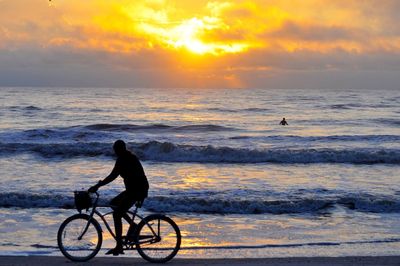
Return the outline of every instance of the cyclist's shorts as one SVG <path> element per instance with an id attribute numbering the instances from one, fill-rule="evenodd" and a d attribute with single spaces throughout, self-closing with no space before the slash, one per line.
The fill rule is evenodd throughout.
<path id="1" fill-rule="evenodd" d="M 125 212 L 129 210 L 138 199 L 137 198 L 134 194 L 133 196 L 132 193 L 127 191 L 124 191 L 118 195 L 110 201 L 110 204 L 114 211 L 121 211 Z"/>

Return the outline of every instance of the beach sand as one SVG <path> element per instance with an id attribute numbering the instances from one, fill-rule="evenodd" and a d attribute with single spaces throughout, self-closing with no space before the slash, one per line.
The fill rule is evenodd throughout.
<path id="1" fill-rule="evenodd" d="M 310 257 L 288 258 L 268 258 L 246 259 L 174 259 L 165 265 L 227 265 L 231 266 L 250 265 L 267 265 L 290 266 L 335 266 L 340 265 L 344 266 L 357 265 L 372 265 L 376 266 L 381 265 L 400 265 L 400 256 L 379 256 L 375 257 Z M 140 258 L 104 257 L 99 257 L 83 263 L 74 263 L 63 257 L 37 256 L 0 256 L 0 265 L 12 265 L 16 266 L 29 265 L 55 265 L 59 266 L 66 265 L 141 265 L 159 265 L 149 263 Z"/>

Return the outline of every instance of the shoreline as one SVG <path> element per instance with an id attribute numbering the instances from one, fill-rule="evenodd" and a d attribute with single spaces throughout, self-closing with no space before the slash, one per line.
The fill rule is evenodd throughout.
<path id="1" fill-rule="evenodd" d="M 274 258 L 261 258 L 239 259 L 184 259 L 176 258 L 166 264 L 167 265 L 227 265 L 231 266 L 252 265 L 267 265 L 290 266 L 335 266 L 340 265 L 344 266 L 357 265 L 400 265 L 400 256 L 351 256 L 347 257 L 296 257 Z M 34 265 L 32 266 L 47 265 L 55 265 L 59 266 L 66 265 L 124 265 L 152 265 L 152 264 L 140 258 L 118 257 L 97 257 L 87 262 L 75 263 L 70 261 L 64 257 L 58 256 L 0 256 L 0 265 L 3 266 L 9 265 L 20 266 Z"/>

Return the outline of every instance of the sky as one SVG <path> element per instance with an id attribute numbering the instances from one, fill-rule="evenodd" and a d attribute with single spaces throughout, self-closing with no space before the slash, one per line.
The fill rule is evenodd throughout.
<path id="1" fill-rule="evenodd" d="M 400 11 L 400 0 L 264 0 L 247 1 L 161 0 L 138 1 L 134 0 L 0 0 L 0 86 L 119 87 L 249 88 L 386 89 L 400 89 Z"/>

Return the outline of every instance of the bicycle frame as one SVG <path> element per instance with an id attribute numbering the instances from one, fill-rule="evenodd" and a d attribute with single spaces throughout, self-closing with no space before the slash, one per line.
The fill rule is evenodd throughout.
<path id="1" fill-rule="evenodd" d="M 108 231 L 115 240 L 116 240 L 116 236 L 105 218 L 108 214 L 109 215 L 113 213 L 113 211 L 108 212 L 104 214 L 103 214 L 96 209 L 99 197 L 99 193 L 95 192 L 96 196 L 96 198 L 91 211 L 89 215 L 90 217 L 85 227 L 85 228 L 81 234 L 78 238 L 80 241 L 87 231 L 88 228 L 91 220 L 93 219 L 95 213 L 101 220 L 102 220 Z M 155 243 L 160 237 L 159 226 L 157 232 L 157 234 L 154 230 L 150 224 L 146 221 L 145 222 L 146 224 L 151 231 L 153 235 L 145 238 L 154 238 L 157 240 L 155 241 L 153 240 L 141 241 L 140 244 L 149 243 Z M 126 213 L 129 217 L 130 214 L 131 216 L 130 220 L 127 220 L 125 216 L 124 219 L 131 225 L 134 221 L 135 217 L 138 217 L 142 222 L 144 219 L 144 217 L 138 214 L 137 215 L 138 207 L 139 206 L 135 206 L 135 210 L 133 212 L 128 210 Z M 139 244 L 135 242 L 131 244 Z M 103 233 L 103 229 L 101 229 L 102 231 Z"/>

